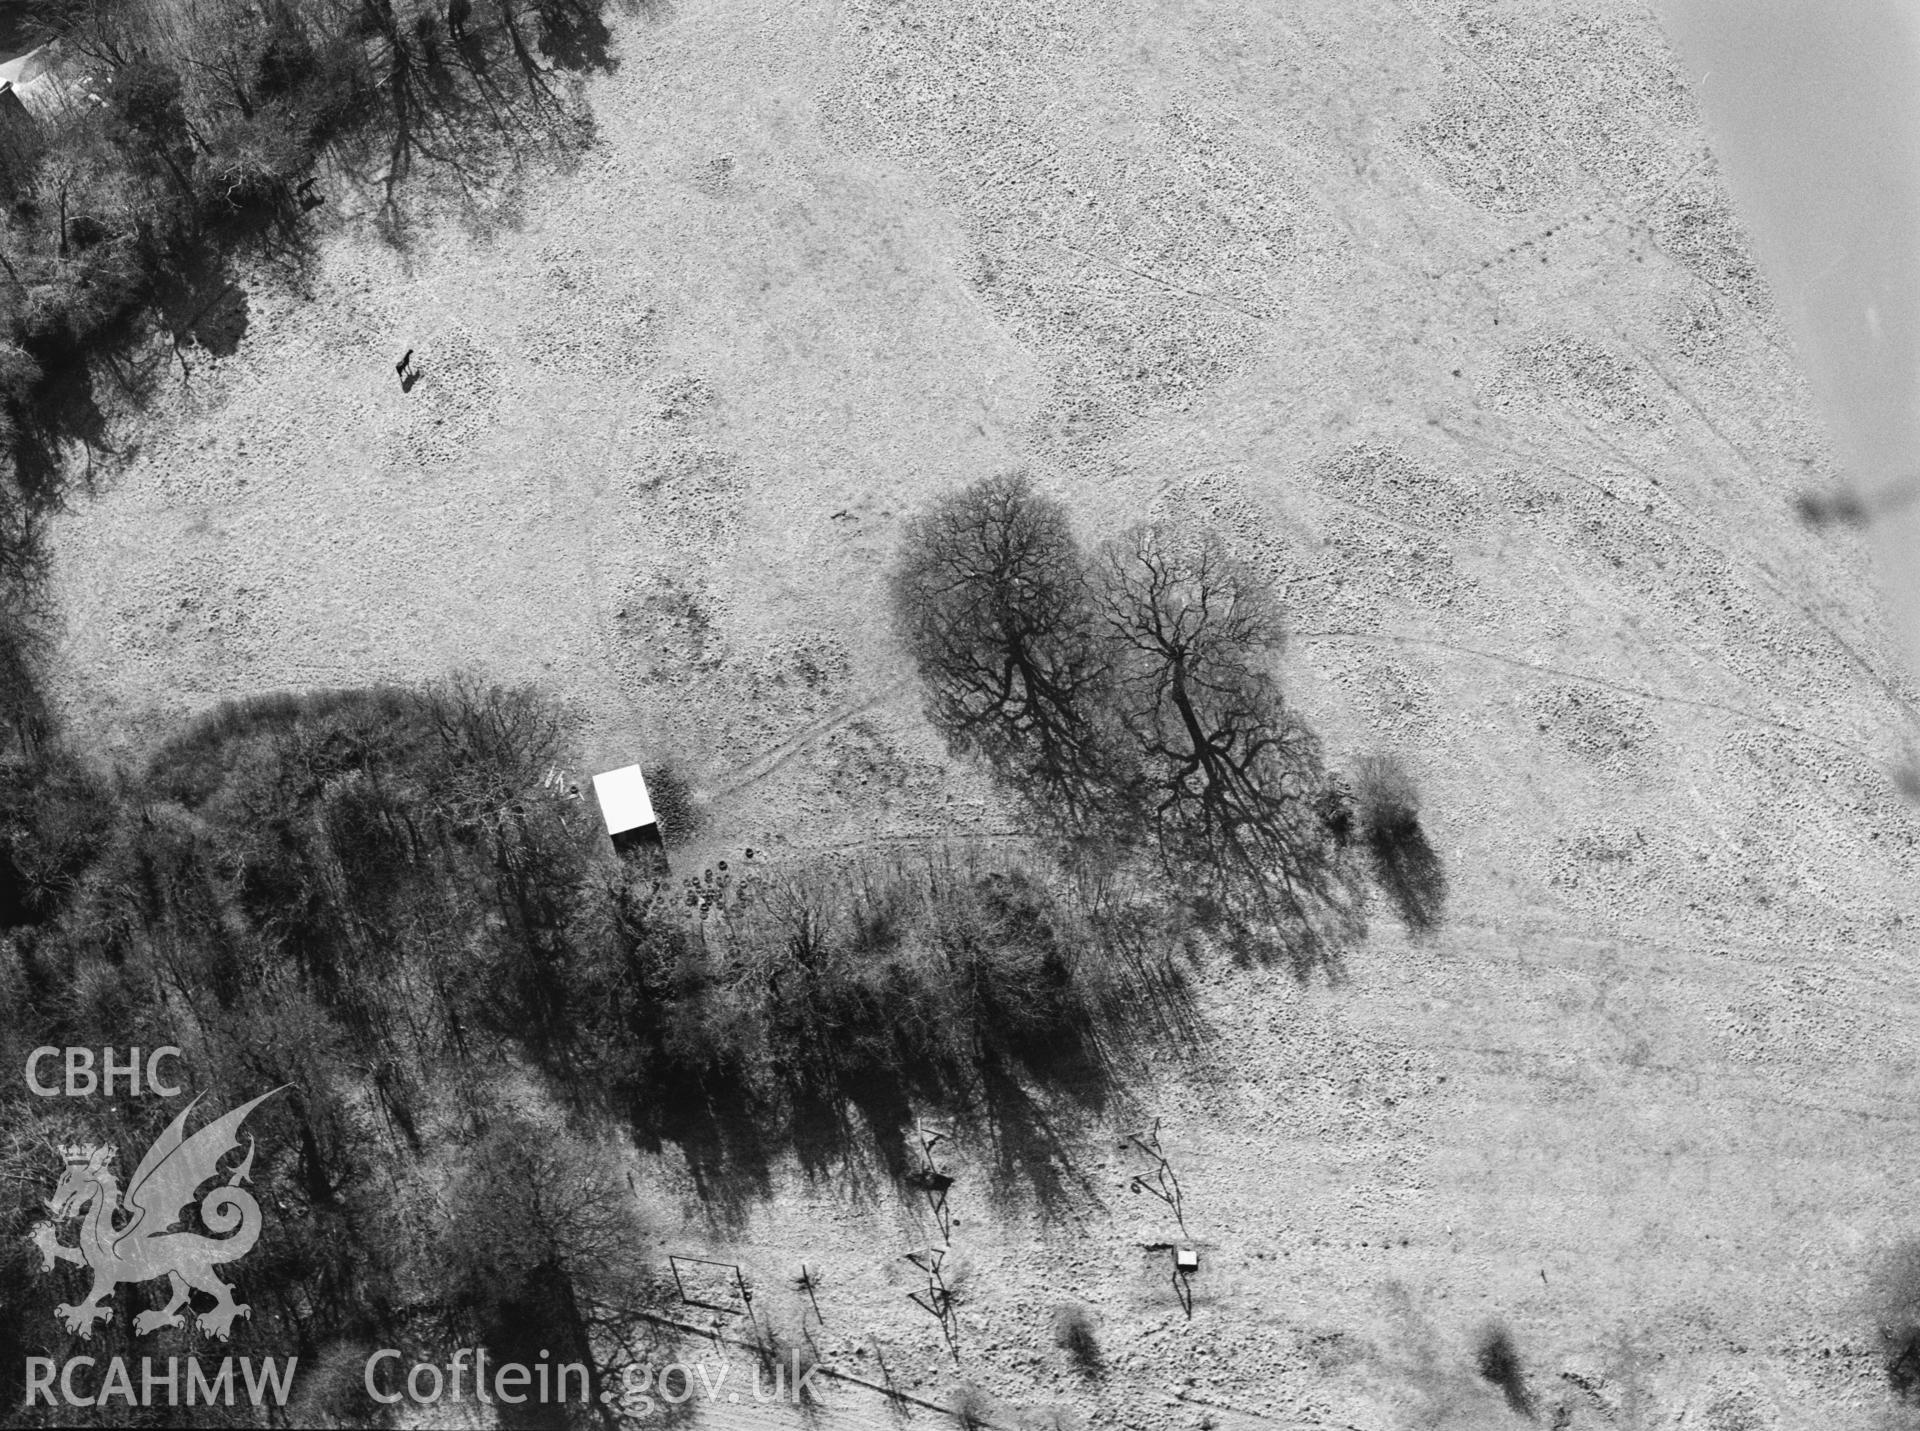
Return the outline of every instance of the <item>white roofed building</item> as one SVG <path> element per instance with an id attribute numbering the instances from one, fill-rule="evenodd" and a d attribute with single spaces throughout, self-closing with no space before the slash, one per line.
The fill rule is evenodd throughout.
<path id="1" fill-rule="evenodd" d="M 593 776 L 592 782 L 608 834 L 616 850 L 623 852 L 642 846 L 663 847 L 662 836 L 640 765 L 634 764 Z"/>

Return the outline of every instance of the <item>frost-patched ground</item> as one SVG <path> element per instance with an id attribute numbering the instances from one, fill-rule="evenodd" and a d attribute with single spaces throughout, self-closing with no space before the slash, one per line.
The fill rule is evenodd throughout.
<path id="1" fill-rule="evenodd" d="M 744 1262 L 767 1285 L 817 1267 L 826 1355 L 941 1400 L 964 1378 L 1007 1409 L 1062 1404 L 1099 1425 L 1495 1426 L 1512 1413 L 1474 1371 L 1474 1337 L 1495 1319 L 1511 1330 L 1543 1425 L 1876 1428 L 1890 1412 L 1862 1292 L 1893 1244 L 1912 1234 L 1917 823 L 1886 777 L 1914 727 L 1858 547 L 1796 526 L 1791 499 L 1828 472 L 1821 436 L 1656 24 L 1639 9 L 1409 3 L 1309 6 L 847 0 L 835 7 L 694 1 L 625 29 L 622 69 L 590 90 L 602 143 L 485 243 L 446 228 L 402 256 L 347 234 L 328 244 L 310 302 L 259 290 L 240 354 L 199 368 L 178 418 L 57 533 L 66 710 L 84 740 L 130 758 L 162 723 L 228 694 L 439 675 L 457 664 L 548 682 L 580 706 L 595 765 L 671 756 L 711 798 L 713 845 L 892 846 L 911 836 L 993 837 L 1006 820 L 975 773 L 947 764 L 884 630 L 881 583 L 902 520 L 941 490 L 1014 464 L 1069 501 L 1092 540 L 1148 515 L 1209 521 L 1287 590 L 1295 636 L 1286 677 L 1338 761 L 1386 748 L 1417 772 L 1453 896 L 1441 930 L 1412 942 L 1383 907 L 1343 986 L 1300 990 L 1272 971 L 1213 972 L 1202 996 L 1211 1042 L 1103 1108 L 1034 1106 L 1019 1125 L 970 1130 L 953 1153 L 961 1367 L 906 1295 L 931 1222 L 859 1168 L 810 1183 L 793 1170 L 710 1225 L 687 1184 L 688 1244 Z M 1118 1142 L 1158 1116 L 1204 1260 L 1189 1321 L 1151 1245 L 1177 1236 Z M 1048 1330 L 1063 1299 L 1092 1308 L 1100 1363 L 1078 1369 Z M 879 1424 L 883 1411 L 836 1392 L 841 1425 Z M 402 395 L 390 366 L 410 346 L 425 377 Z"/>

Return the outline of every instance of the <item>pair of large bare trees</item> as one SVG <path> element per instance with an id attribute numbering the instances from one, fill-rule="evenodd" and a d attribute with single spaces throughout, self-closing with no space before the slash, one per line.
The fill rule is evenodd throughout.
<path id="1" fill-rule="evenodd" d="M 956 750 L 982 756 L 1046 827 L 1081 857 L 1148 846 L 1187 893 L 1243 921 L 1253 918 L 1312 935 L 1350 917 L 1354 882 L 1327 812 L 1335 795 L 1323 772 L 1317 741 L 1287 705 L 1268 667 L 1283 643 L 1282 615 L 1270 588 L 1211 533 L 1143 524 L 1085 554 L 1074 539 L 1065 510 L 1019 475 L 989 477 L 947 498 L 910 525 L 893 589 L 896 621 L 927 687 L 929 712 Z"/>

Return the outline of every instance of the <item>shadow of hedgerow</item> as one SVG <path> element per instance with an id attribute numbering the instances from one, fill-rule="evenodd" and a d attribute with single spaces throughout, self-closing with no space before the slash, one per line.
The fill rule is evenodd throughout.
<path id="1" fill-rule="evenodd" d="M 725 1221 L 768 1193 L 772 1160 L 791 1150 L 810 1172 L 857 1181 L 871 1160 L 880 1177 L 868 1190 L 913 1186 L 915 1129 L 929 1113 L 982 1129 L 993 1155 L 997 1197 L 1031 1198 L 1057 1213 L 1085 1192 L 1062 1161 L 1064 1103 L 1079 1117 L 1104 1107 L 1137 1041 L 1181 1038 L 1187 990 L 1178 970 L 1111 926 L 1138 916 L 1084 901 L 1060 882 L 1021 862 L 934 853 L 920 860 L 748 861 L 715 877 L 640 893 L 616 889 L 601 910 L 607 921 L 581 943 L 579 1027 L 571 1050 L 583 1096 L 606 1099 L 647 1140 L 681 1146 L 711 1211 Z"/>

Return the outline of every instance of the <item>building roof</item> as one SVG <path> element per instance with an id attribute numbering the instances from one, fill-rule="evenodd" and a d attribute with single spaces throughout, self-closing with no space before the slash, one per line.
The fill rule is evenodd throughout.
<path id="1" fill-rule="evenodd" d="M 53 57 L 49 46 L 37 46 L 31 50 L 0 55 L 0 81 L 18 84 L 23 84 L 36 78 L 45 73 L 51 68 Z"/>
<path id="2" fill-rule="evenodd" d="M 48 43 L 26 53 L 10 57 L 0 64 L 0 81 L 11 85 L 12 92 L 36 118 L 44 118 L 48 112 L 57 108 L 61 89 L 57 63 L 57 46 Z"/>
<path id="3" fill-rule="evenodd" d="M 657 823 L 640 766 L 636 764 L 593 776 L 593 785 L 609 835 L 615 835 L 631 830 L 641 829 Z"/>

